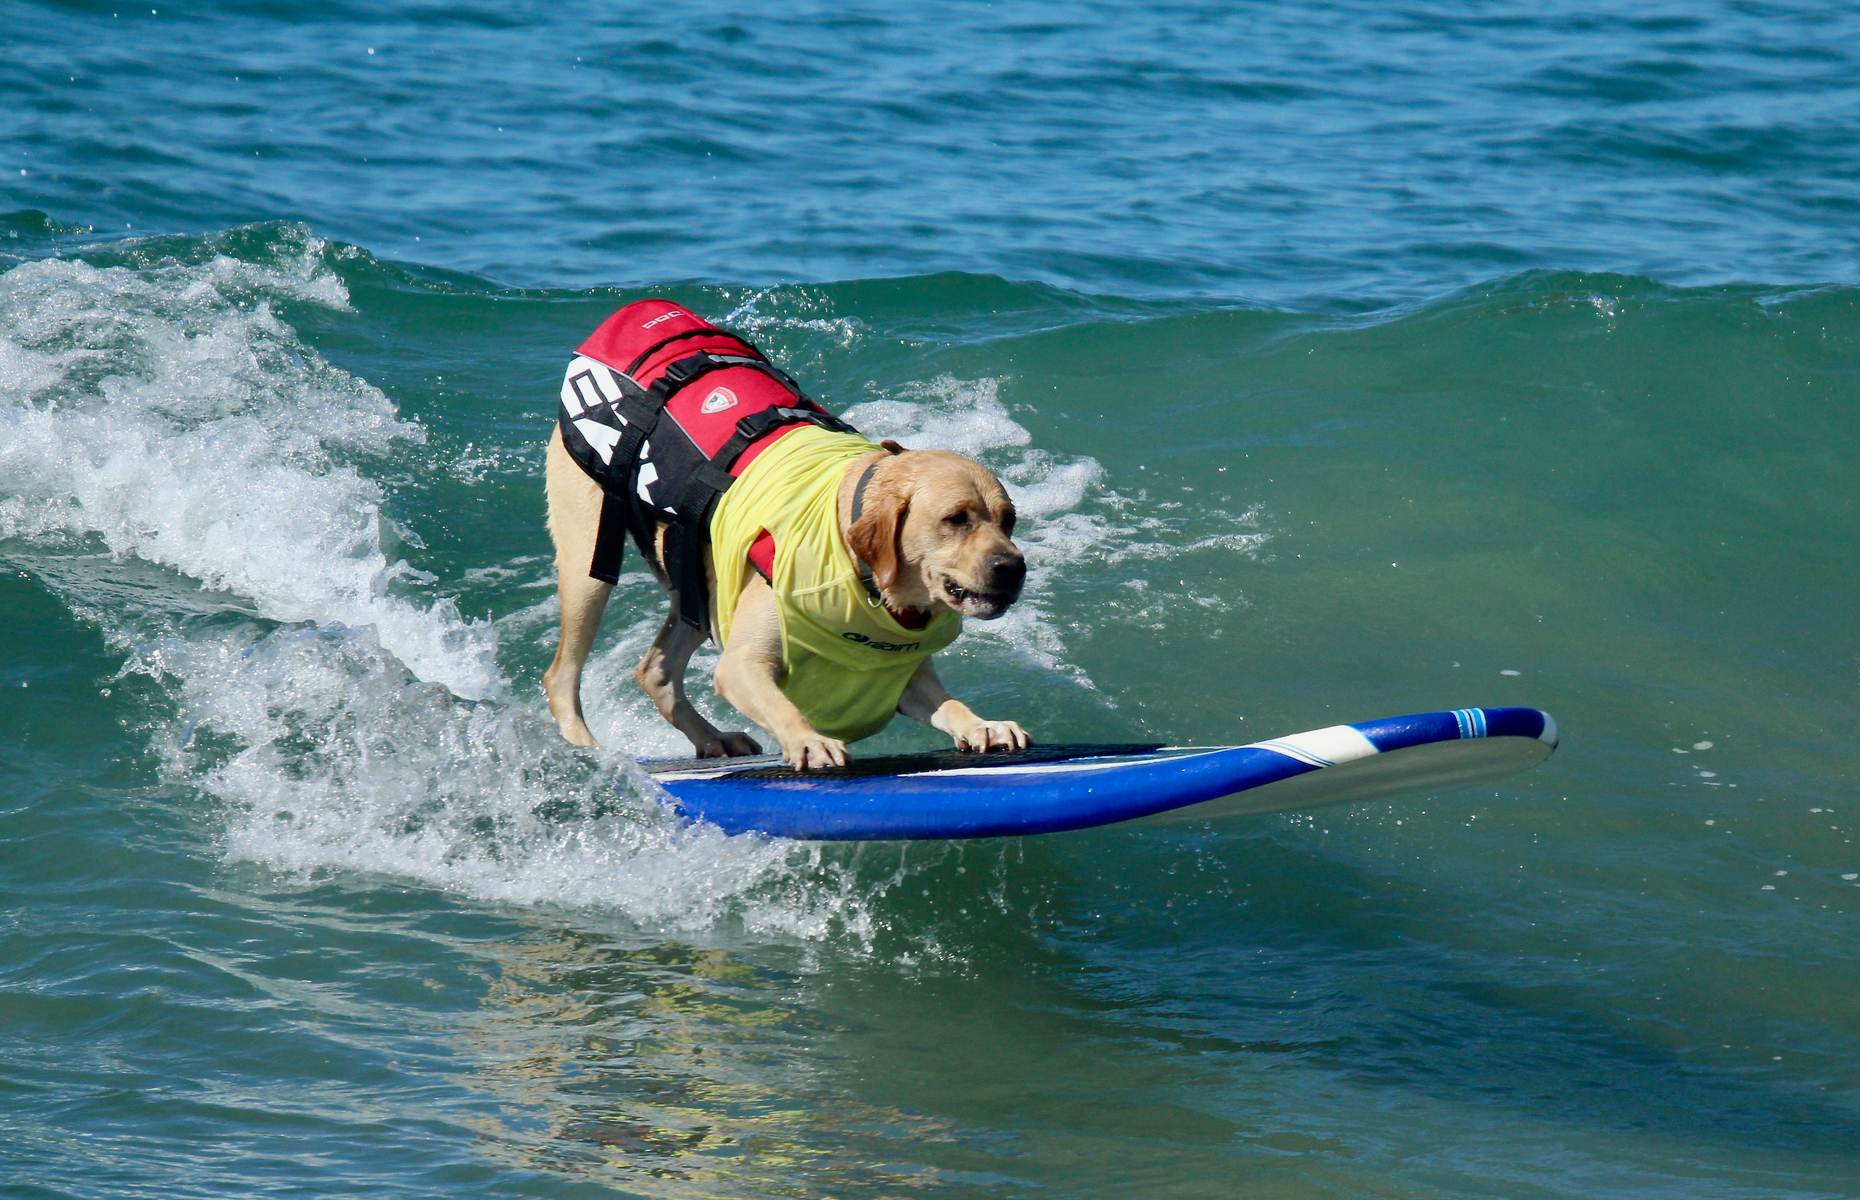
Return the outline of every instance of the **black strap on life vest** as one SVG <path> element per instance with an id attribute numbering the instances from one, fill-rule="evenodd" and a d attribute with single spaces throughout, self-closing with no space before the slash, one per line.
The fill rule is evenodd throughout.
<path id="1" fill-rule="evenodd" d="M 616 584 L 623 561 L 626 536 L 630 530 L 631 506 L 624 497 L 612 492 L 604 492 L 595 545 L 589 569 L 590 577 L 609 584 Z"/>
<path id="2" fill-rule="evenodd" d="M 637 460 L 641 448 L 655 430 L 671 393 L 657 394 L 641 388 L 628 374 L 613 374 L 621 389 L 620 411 L 626 422 L 613 452 L 612 462 L 623 464 L 624 492 L 605 490 L 594 551 L 589 570 L 590 577 L 611 584 L 617 583 L 623 560 L 626 534 L 631 533 L 647 563 L 652 563 L 653 524 L 636 503 Z"/>
<path id="3" fill-rule="evenodd" d="M 656 430 L 673 395 L 713 371 L 735 367 L 754 369 L 773 378 L 796 397 L 796 405 L 767 408 L 740 418 L 732 437 L 708 460 L 692 472 L 666 506 L 678 514 L 666 535 L 663 571 L 678 597 L 678 615 L 685 624 L 702 630 L 709 627 L 709 608 L 703 556 L 709 541 L 709 522 L 718 498 L 735 482 L 730 470 L 750 445 L 789 424 L 810 423 L 835 432 L 857 433 L 853 427 L 819 408 L 791 377 L 762 358 L 701 351 L 670 363 L 650 388 L 640 388 L 629 372 L 617 375 L 622 391 L 620 408 L 626 424 L 614 451 L 613 462 L 624 465 L 625 490 L 605 492 L 589 576 L 610 584 L 617 582 L 628 532 L 649 564 L 654 562 L 655 519 L 637 497 L 638 452 Z M 664 345 L 682 338 L 723 333 L 716 329 L 688 330 L 662 340 L 630 364 L 633 371 Z"/>
<path id="4" fill-rule="evenodd" d="M 673 505 L 681 518 L 667 534 L 665 568 L 678 594 L 681 621 L 697 629 L 709 628 L 708 597 L 702 555 L 709 541 L 709 522 L 719 497 L 735 482 L 730 469 L 750 445 L 789 424 L 810 423 L 834 432 L 857 432 L 850 425 L 817 408 L 781 407 L 762 410 L 739 419 L 735 432 L 710 460 L 686 477 Z"/>
<path id="5" fill-rule="evenodd" d="M 811 404 L 796 381 L 762 358 L 736 355 L 723 355 L 705 351 L 669 363 L 647 394 L 658 393 L 665 398 L 658 403 L 661 408 L 674 394 L 703 376 L 717 370 L 736 367 L 751 369 L 769 376 L 795 395 L 802 404 Z"/>

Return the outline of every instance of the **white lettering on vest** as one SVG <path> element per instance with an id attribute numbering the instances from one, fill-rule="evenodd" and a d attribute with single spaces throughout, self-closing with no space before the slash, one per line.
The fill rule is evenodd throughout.
<path id="1" fill-rule="evenodd" d="M 906 652 L 915 651 L 921 646 L 921 642 L 899 644 L 871 639 L 855 631 L 842 632 L 842 638 L 865 646 L 874 650 L 893 652 Z"/>

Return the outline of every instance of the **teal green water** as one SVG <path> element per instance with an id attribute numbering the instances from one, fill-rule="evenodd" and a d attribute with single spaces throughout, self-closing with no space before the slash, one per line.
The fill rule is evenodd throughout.
<path id="1" fill-rule="evenodd" d="M 212 1194 L 239 1181 L 286 1193 L 973 1194 L 1847 1194 L 1855 1149 L 1852 734 L 1860 656 L 1846 546 L 1854 534 L 1854 290 L 1675 289 L 1628 277 L 1528 274 L 1368 318 L 1119 301 L 963 274 L 771 289 L 671 288 L 669 294 L 747 328 L 869 430 L 976 452 L 1016 485 L 1035 582 L 1016 616 L 966 634 L 945 673 L 955 689 L 1049 737 L 1233 741 L 1394 712 L 1470 704 L 1536 703 L 1559 716 L 1566 742 L 1551 763 L 1498 789 L 1165 832 L 1102 831 L 1001 843 L 813 847 L 676 828 L 613 756 L 573 752 L 553 735 L 537 693 L 554 635 L 538 470 L 562 348 L 634 291 L 528 293 L 422 279 L 286 227 L 23 264 L 4 275 L 10 375 L 32 389 L 6 416 L 6 775 L 6 1155 L 30 1194 Z M 619 751 L 678 749 L 626 677 L 660 615 L 651 583 L 623 584 L 588 687 L 593 725 Z M 617 811 L 589 800 L 615 779 L 633 796 Z M 898 727 L 871 744 L 932 745 Z"/>
<path id="2" fill-rule="evenodd" d="M 8 1197 L 1457 1197 L 1761 1200 L 1860 1196 L 1859 795 L 1860 290 L 1854 277 L 1860 17 L 1820 4 L 1476 5 L 802 5 L 784 13 L 636 6 L 234 2 L 155 10 L 1 0 L 0 183 L 0 1195 Z M 564 745 L 538 694 L 556 622 L 540 463 L 566 356 L 608 312 L 662 294 L 745 331 L 868 434 L 977 455 L 1014 490 L 1031 571 L 1026 599 L 944 656 L 952 690 L 1046 739 L 1225 744 L 1417 710 L 1526 703 L 1555 714 L 1564 743 L 1548 764 L 1495 788 L 1207 825 L 966 843 L 806 845 L 681 826 L 631 761 L 682 749 L 630 680 L 664 603 L 643 573 L 623 578 L 584 691 L 604 753 Z M 928 748 L 937 738 L 900 724 L 861 748 Z"/>

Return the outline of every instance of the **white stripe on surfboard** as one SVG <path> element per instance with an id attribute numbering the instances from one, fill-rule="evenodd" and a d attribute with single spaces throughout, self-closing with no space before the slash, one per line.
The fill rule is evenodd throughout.
<path id="1" fill-rule="evenodd" d="M 1312 766 L 1324 767 L 1365 758 L 1379 753 L 1378 748 L 1361 732 L 1349 725 L 1340 725 L 1250 744 L 1249 748 L 1272 750 Z"/>

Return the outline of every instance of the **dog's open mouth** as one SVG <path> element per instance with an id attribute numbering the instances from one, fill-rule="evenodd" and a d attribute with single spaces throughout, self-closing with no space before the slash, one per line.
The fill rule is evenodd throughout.
<path id="1" fill-rule="evenodd" d="M 955 608 L 967 615 L 986 619 L 1001 615 L 1016 597 L 1005 593 L 993 593 L 964 588 L 945 576 L 943 583 L 944 591 Z"/>

